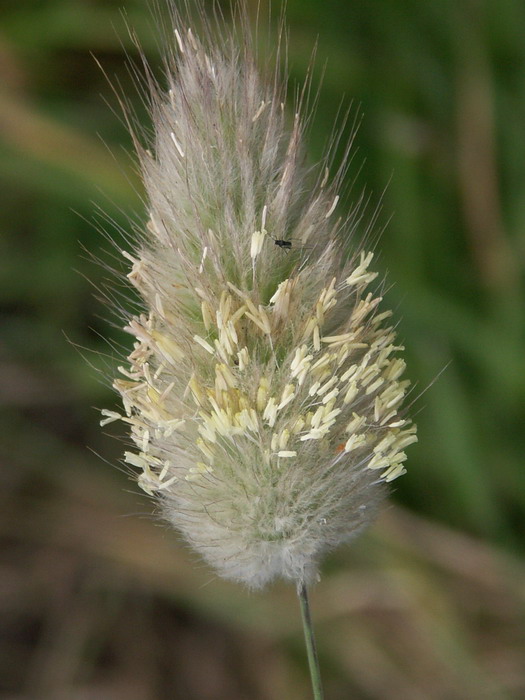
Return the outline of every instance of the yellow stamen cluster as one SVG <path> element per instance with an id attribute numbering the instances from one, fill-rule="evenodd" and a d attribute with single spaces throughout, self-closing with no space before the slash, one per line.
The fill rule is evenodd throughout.
<path id="1" fill-rule="evenodd" d="M 148 451 L 152 437 L 171 438 L 175 430 L 198 434 L 197 447 L 213 463 L 218 439 L 242 437 L 257 444 L 263 454 L 270 447 L 270 453 L 281 458 L 301 458 L 303 443 L 322 440 L 322 453 L 336 456 L 337 442 L 344 441 L 343 453 L 363 454 L 363 467 L 381 471 L 378 478 L 390 481 L 403 473 L 404 448 L 416 440 L 414 425 L 398 416 L 397 410 L 410 383 L 399 379 L 405 368 L 404 360 L 391 355 L 402 348 L 395 346 L 393 329 L 380 327 L 387 314 L 376 316 L 366 325 L 365 320 L 382 300 L 369 293 L 357 301 L 341 333 L 323 335 L 324 329 L 337 307 L 337 293 L 359 284 L 362 290 L 376 275 L 367 271 L 373 254 L 362 255 L 356 271 L 338 285 L 336 276 L 323 288 L 313 306 L 314 313 L 305 317 L 295 331 L 301 343 L 278 370 L 269 365 L 264 374 L 250 362 L 263 333 L 269 340 L 268 352 L 272 353 L 272 328 L 279 325 L 292 304 L 295 290 L 301 286 L 300 277 L 281 281 L 266 307 L 255 304 L 248 294 L 229 284 L 235 296 L 226 291 L 221 294 L 217 308 L 213 309 L 213 299 L 202 300 L 200 306 L 203 335 L 194 334 L 189 349 L 184 353 L 173 337 L 155 328 L 157 319 L 155 314 L 130 321 L 128 329 L 137 339 L 129 370 L 120 368 L 127 378 L 115 380 L 115 387 L 122 395 L 126 411 L 125 421 L 132 425 L 132 437 L 141 450 L 138 456 L 126 452 L 126 461 L 144 471 L 141 485 L 151 492 L 174 482 L 175 475 L 164 481 L 171 465 Z M 168 382 L 174 367 L 180 366 L 185 356 L 198 357 L 209 354 L 213 372 L 206 381 L 192 371 L 182 397 L 192 397 L 196 410 L 190 420 L 177 399 L 169 400 L 176 382 Z M 194 480 L 213 471 L 196 459 L 179 477 Z M 114 412 L 105 412 L 103 425 L 122 416 Z M 255 368 L 259 374 L 258 384 L 253 381 Z M 187 418 L 173 416 L 174 410 Z"/>

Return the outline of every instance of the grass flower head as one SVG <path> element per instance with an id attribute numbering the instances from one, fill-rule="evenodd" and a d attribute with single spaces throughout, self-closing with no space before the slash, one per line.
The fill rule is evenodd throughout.
<path id="1" fill-rule="evenodd" d="M 128 319 L 127 330 L 136 338 L 127 365 L 113 385 L 123 398 L 123 413 L 105 411 L 103 423 L 119 418 L 129 425 L 133 446 L 124 458 L 138 473 L 138 484 L 158 501 L 162 514 L 221 575 L 257 588 L 278 577 L 308 584 L 315 576 L 321 555 L 357 535 L 372 521 L 391 481 L 404 472 L 405 448 L 416 439 L 414 426 L 400 410 L 410 382 L 402 378 L 405 367 L 388 312 L 381 308 L 380 282 L 372 268 L 373 254 L 354 244 L 356 221 L 340 216 L 338 190 L 346 164 L 340 166 L 331 183 L 324 163 L 316 175 L 305 167 L 302 146 L 305 120 L 299 108 L 291 120 L 284 106 L 284 90 L 277 80 L 262 81 L 256 68 L 249 37 L 236 38 L 235 30 L 205 28 L 199 36 L 176 17 L 172 48 L 166 61 L 167 89 L 152 88 L 150 99 L 155 134 L 147 147 L 137 143 L 149 209 L 149 220 L 130 258 L 133 266 L 128 276 L 143 300 L 143 312 Z"/>

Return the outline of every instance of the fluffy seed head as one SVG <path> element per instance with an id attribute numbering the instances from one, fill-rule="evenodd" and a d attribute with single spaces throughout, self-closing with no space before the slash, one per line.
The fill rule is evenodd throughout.
<path id="1" fill-rule="evenodd" d="M 304 166 L 301 148 L 304 121 L 298 111 L 291 120 L 284 107 L 284 92 L 276 81 L 263 82 L 256 69 L 246 30 L 241 42 L 223 26 L 204 29 L 200 39 L 176 16 L 172 47 L 166 61 L 167 90 L 152 88 L 150 97 L 155 135 L 147 148 L 137 143 L 149 208 L 149 221 L 131 259 L 129 279 L 142 296 L 144 313 L 129 318 L 126 328 L 135 338 L 133 349 L 114 386 L 122 397 L 124 413 L 104 411 L 103 425 L 119 418 L 129 425 L 134 448 L 125 453 L 125 461 L 139 472 L 138 484 L 159 501 L 163 515 L 220 574 L 258 588 L 277 576 L 296 581 L 311 581 L 322 553 L 357 535 L 371 522 L 390 482 L 404 472 L 405 448 L 416 440 L 415 427 L 400 411 L 409 383 L 401 378 L 405 368 L 387 312 L 381 310 L 371 253 L 361 250 L 342 256 L 356 223 L 340 218 L 337 187 L 345 164 L 329 186 L 326 167 L 315 178 Z"/>

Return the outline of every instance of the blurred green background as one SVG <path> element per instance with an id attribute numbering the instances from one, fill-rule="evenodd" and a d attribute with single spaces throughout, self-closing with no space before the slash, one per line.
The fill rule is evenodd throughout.
<path id="1" fill-rule="evenodd" d="M 342 100 L 360 121 L 349 179 L 356 200 L 365 187 L 374 207 L 382 201 L 377 228 L 384 227 L 378 263 L 392 284 L 387 300 L 396 310 L 416 392 L 420 443 L 409 450 L 408 474 L 396 482 L 391 504 L 376 526 L 356 544 L 331 556 L 313 599 L 327 699 L 525 698 L 524 650 L 525 377 L 523 261 L 525 250 L 525 3 L 508 0 L 370 0 L 288 0 L 290 94 L 306 73 L 317 40 L 315 84 L 325 71 L 309 142 L 311 160 L 321 157 Z M 4 409 L 0 423 L 2 582 L 0 649 L 0 693 L 9 699 L 249 700 L 310 697 L 295 593 L 283 584 L 257 596 L 215 579 L 178 540 L 151 517 L 152 506 L 117 468 L 122 444 L 99 431 L 97 407 L 114 407 L 116 400 L 96 370 L 115 363 L 116 350 L 130 345 L 102 297 L 110 275 L 89 256 L 117 265 L 100 226 L 123 247 L 132 220 L 144 215 L 130 145 L 112 91 L 94 56 L 114 83 L 137 99 L 125 58 L 139 59 L 124 25 L 132 25 L 154 67 L 160 62 L 147 0 L 3 0 L 0 6 L 0 395 Z"/>

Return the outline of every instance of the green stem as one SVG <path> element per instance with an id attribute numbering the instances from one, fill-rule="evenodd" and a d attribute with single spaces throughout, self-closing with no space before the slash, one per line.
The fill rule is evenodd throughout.
<path id="1" fill-rule="evenodd" d="M 304 582 L 298 583 L 297 591 L 300 603 L 303 626 L 304 632 L 309 666 L 314 700 L 323 700 L 323 692 L 321 683 L 320 670 L 315 641 L 306 586 Z"/>

